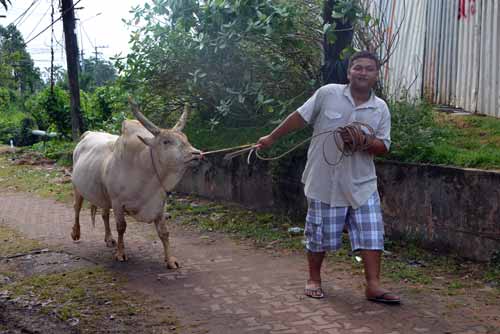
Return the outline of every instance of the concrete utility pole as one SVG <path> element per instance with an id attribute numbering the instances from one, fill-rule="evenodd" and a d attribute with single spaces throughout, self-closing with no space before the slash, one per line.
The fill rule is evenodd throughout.
<path id="1" fill-rule="evenodd" d="M 80 108 L 80 96 L 78 76 L 78 68 L 79 64 L 78 57 L 78 47 L 75 29 L 75 20 L 73 0 L 61 0 L 62 5 L 63 25 L 65 40 L 68 78 L 71 98 L 71 111 L 72 133 L 72 137 L 74 141 L 77 141 L 84 130 L 84 126 Z"/>
<path id="2" fill-rule="evenodd" d="M 96 44 L 94 53 L 95 55 L 95 62 L 97 65 L 98 59 L 98 55 L 101 54 L 102 54 L 102 52 L 98 52 L 98 49 L 107 48 L 109 47 L 105 45 L 101 46 L 97 46 Z"/>
<path id="3" fill-rule="evenodd" d="M 50 78 L 50 91 L 52 95 L 54 92 L 54 50 L 53 46 L 54 34 L 54 0 L 51 0 L 51 57 Z"/>

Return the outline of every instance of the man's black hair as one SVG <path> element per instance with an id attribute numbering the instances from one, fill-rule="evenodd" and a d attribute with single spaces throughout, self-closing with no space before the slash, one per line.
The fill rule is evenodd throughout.
<path id="1" fill-rule="evenodd" d="M 373 53 L 368 51 L 360 51 L 355 53 L 349 58 L 349 59 L 348 69 L 350 69 L 354 61 L 358 59 L 365 58 L 370 59 L 375 61 L 377 69 L 381 68 L 380 67 L 380 61 L 378 57 Z"/>

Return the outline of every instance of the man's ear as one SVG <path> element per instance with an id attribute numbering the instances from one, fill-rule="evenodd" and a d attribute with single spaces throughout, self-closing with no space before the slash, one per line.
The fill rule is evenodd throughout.
<path id="1" fill-rule="evenodd" d="M 155 138 L 144 138 L 139 135 L 136 136 L 147 146 L 150 146 L 150 148 L 153 144 L 153 139 Z"/>

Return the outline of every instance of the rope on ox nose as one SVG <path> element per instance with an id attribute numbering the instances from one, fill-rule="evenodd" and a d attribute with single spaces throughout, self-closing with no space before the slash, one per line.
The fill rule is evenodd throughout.
<path id="1" fill-rule="evenodd" d="M 229 160 L 248 152 L 247 162 L 250 163 L 251 155 L 255 152 L 256 157 L 261 160 L 268 161 L 278 160 L 282 158 L 313 139 L 324 135 L 328 136 L 323 142 L 323 157 L 326 163 L 331 166 L 337 165 L 347 156 L 351 156 L 354 152 L 368 149 L 375 138 L 375 133 L 372 127 L 367 124 L 359 122 L 354 122 L 346 126 L 318 133 L 304 140 L 282 154 L 272 157 L 264 157 L 259 153 L 257 144 L 249 144 L 223 149 L 216 150 L 203 153 L 204 156 L 219 153 L 231 151 L 237 149 L 237 151 L 229 153 L 224 156 L 224 160 Z M 327 157 L 326 144 L 328 137 L 332 137 L 333 142 L 341 153 L 340 158 L 334 162 L 329 161 Z M 347 139 L 345 143 L 343 137 Z"/>

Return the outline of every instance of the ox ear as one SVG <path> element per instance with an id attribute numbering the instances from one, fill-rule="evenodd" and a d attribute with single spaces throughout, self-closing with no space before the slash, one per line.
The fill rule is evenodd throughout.
<path id="1" fill-rule="evenodd" d="M 155 136 L 157 136 L 160 132 L 160 128 L 159 128 L 153 123 L 149 120 L 141 113 L 137 104 L 129 95 L 129 103 L 131 106 L 132 111 L 137 120 L 150 132 Z"/>
<path id="2" fill-rule="evenodd" d="M 153 146 L 153 142 L 154 138 L 145 138 L 141 136 L 137 135 L 138 139 L 147 146 L 151 147 Z"/>
<path id="3" fill-rule="evenodd" d="M 187 120 L 189 113 L 189 104 L 187 103 L 185 103 L 184 108 L 184 110 L 180 118 L 177 123 L 173 128 L 173 130 L 182 131 L 187 121 Z"/>

